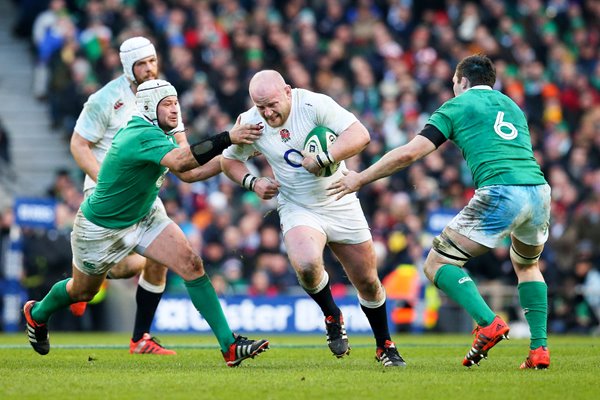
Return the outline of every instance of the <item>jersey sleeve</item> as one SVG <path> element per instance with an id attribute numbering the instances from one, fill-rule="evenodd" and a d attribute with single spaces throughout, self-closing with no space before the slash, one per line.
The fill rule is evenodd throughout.
<path id="1" fill-rule="evenodd" d="M 142 137 L 140 141 L 140 150 L 137 155 L 140 160 L 150 162 L 155 164 L 159 164 L 165 155 L 174 149 L 178 147 L 176 144 L 171 141 L 169 137 L 162 132 L 158 127 L 154 129 L 149 129 Z"/>
<path id="2" fill-rule="evenodd" d="M 427 122 L 435 127 L 448 139 L 454 141 L 456 132 L 456 127 L 461 126 L 464 120 L 469 118 L 467 111 L 469 108 L 468 97 L 460 95 L 453 98 L 447 101 L 433 113 Z"/>
<path id="3" fill-rule="evenodd" d="M 257 155 L 257 150 L 251 145 L 242 145 L 234 144 L 225 149 L 222 154 L 223 158 L 238 160 L 244 162 L 253 157 Z"/>
<path id="4" fill-rule="evenodd" d="M 310 101 L 315 103 L 316 117 L 316 126 L 324 126 L 334 131 L 338 135 L 345 130 L 351 125 L 358 120 L 355 115 L 342 107 L 329 96 L 322 94 L 314 93 L 314 98 L 310 100 Z"/>
<path id="5" fill-rule="evenodd" d="M 452 139 L 453 128 L 452 117 L 453 103 L 451 99 L 439 108 L 431 115 L 426 124 L 430 124 L 436 128 L 448 139 Z"/>
<path id="6" fill-rule="evenodd" d="M 85 104 L 82 111 L 77 120 L 74 130 L 85 139 L 95 144 L 103 138 L 110 121 L 110 115 L 112 108 L 103 104 L 97 97 L 92 95 Z"/>

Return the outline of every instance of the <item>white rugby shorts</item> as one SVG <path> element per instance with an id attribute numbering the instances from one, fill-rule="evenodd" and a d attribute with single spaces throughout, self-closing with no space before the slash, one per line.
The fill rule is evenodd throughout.
<path id="1" fill-rule="evenodd" d="M 133 251 L 143 255 L 146 249 L 156 238 L 172 221 L 167 215 L 164 206 L 158 197 L 150 211 L 143 219 L 134 225 L 123 229 L 111 229 L 101 227 L 86 219 L 80 209 L 77 213 L 71 237 L 71 244 L 73 255 L 73 263 L 77 269 L 87 275 L 100 275 L 106 272 Z"/>
<path id="2" fill-rule="evenodd" d="M 278 207 L 278 212 L 280 217 L 281 229 L 284 236 L 291 229 L 297 226 L 308 226 L 317 230 L 326 235 L 328 243 L 357 244 L 370 240 L 372 238 L 369 227 L 357 197 L 353 201 L 341 203 L 337 201 L 318 208 L 309 208 L 284 200 L 280 200 Z"/>

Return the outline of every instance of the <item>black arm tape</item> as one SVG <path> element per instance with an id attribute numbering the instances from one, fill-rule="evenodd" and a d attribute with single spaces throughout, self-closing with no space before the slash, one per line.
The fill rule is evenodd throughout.
<path id="1" fill-rule="evenodd" d="M 228 130 L 223 132 L 195 144 L 190 145 L 190 149 L 194 157 L 199 165 L 204 165 L 216 156 L 221 154 L 224 150 L 232 144 Z"/>
<path id="2" fill-rule="evenodd" d="M 430 124 L 426 124 L 419 134 L 425 137 L 431 141 L 435 146 L 437 148 L 447 140 L 447 139 L 439 129 L 434 126 Z"/>

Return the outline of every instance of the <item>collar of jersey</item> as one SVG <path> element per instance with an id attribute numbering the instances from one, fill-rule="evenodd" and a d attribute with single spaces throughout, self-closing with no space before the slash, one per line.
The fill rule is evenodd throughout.
<path id="1" fill-rule="evenodd" d="M 482 90 L 493 90 L 492 87 L 491 87 L 487 85 L 477 85 L 467 89 L 469 90 L 473 89 Z"/>

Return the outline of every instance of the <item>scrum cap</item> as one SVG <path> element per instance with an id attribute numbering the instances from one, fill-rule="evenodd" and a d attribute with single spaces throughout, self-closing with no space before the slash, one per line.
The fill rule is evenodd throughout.
<path id="1" fill-rule="evenodd" d="M 146 38 L 142 37 L 134 37 L 124 41 L 120 47 L 120 57 L 125 76 L 132 82 L 136 82 L 133 70 L 134 63 L 149 56 L 156 56 L 155 46 Z"/>
<path id="2" fill-rule="evenodd" d="M 157 108 L 160 101 L 169 96 L 177 96 L 177 91 L 170 83 L 164 80 L 157 79 L 147 81 L 139 85 L 136 94 L 136 104 L 138 112 L 144 117 L 154 124 L 158 126 L 157 115 Z"/>

